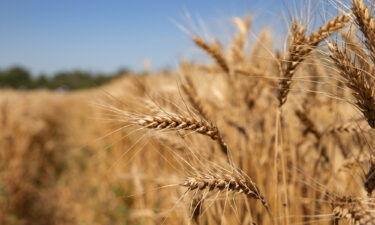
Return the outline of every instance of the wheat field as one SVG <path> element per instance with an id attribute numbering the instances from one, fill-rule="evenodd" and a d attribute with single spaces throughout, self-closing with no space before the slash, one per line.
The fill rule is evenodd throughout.
<path id="1" fill-rule="evenodd" d="M 212 61 L 205 64 L 183 60 L 172 74 L 152 73 L 141 76 L 136 74 L 119 78 L 100 88 L 63 94 L 42 90 L 30 91 L 0 90 L 0 224 L 28 225 L 97 224 L 195 224 L 200 225 L 223 224 L 283 225 L 302 224 L 344 224 L 367 225 L 375 224 L 375 201 L 372 193 L 375 188 L 375 155 L 373 150 L 375 129 L 375 19 L 372 1 L 352 0 L 346 3 L 334 4 L 338 12 L 315 28 L 295 19 L 290 20 L 285 46 L 274 46 L 275 38 L 267 28 L 259 33 L 254 44 L 248 41 L 253 21 L 251 16 L 233 18 L 233 25 L 237 30 L 229 44 L 209 41 L 198 35 L 191 35 L 192 42 Z"/>

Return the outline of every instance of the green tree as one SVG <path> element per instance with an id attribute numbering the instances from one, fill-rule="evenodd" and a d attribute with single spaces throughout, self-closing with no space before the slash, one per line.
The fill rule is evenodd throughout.
<path id="1" fill-rule="evenodd" d="M 32 80 L 29 71 L 19 66 L 16 66 L 4 71 L 0 71 L 0 86 L 4 87 L 21 88 L 30 88 L 31 86 L 31 82 Z"/>

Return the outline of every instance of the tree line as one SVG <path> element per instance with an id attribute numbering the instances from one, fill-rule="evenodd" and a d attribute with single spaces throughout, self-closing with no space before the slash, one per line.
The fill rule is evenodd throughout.
<path id="1" fill-rule="evenodd" d="M 130 71 L 126 69 L 122 69 L 113 74 L 95 73 L 79 70 L 64 71 L 58 72 L 52 75 L 46 75 L 32 76 L 31 72 L 25 68 L 20 66 L 15 66 L 7 69 L 0 69 L 0 88 L 30 89 L 44 88 L 53 90 L 56 89 L 75 90 L 79 89 L 92 88 L 103 84 L 117 77 L 128 74 Z"/>

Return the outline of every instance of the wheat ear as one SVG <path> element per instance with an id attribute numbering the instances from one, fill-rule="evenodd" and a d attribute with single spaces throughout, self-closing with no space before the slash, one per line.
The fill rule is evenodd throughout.
<path id="1" fill-rule="evenodd" d="M 204 121 L 199 121 L 193 118 L 186 117 L 179 115 L 167 114 L 169 115 L 157 116 L 146 116 L 143 118 L 136 121 L 137 124 L 144 127 L 149 129 L 166 130 L 177 130 L 175 131 L 182 130 L 194 131 L 207 136 L 214 140 L 218 140 L 219 136 L 217 127 Z"/>
<path id="2" fill-rule="evenodd" d="M 133 122 L 138 125 L 148 129 L 162 130 L 187 131 L 191 131 L 196 132 L 209 137 L 213 140 L 217 141 L 220 146 L 221 151 L 225 154 L 229 162 L 232 163 L 229 147 L 224 140 L 217 127 L 211 123 L 203 120 L 199 121 L 195 118 L 172 114 L 171 113 L 161 116 L 146 116 Z"/>
<path id="3" fill-rule="evenodd" d="M 225 73 L 229 74 L 230 70 L 227 61 L 223 55 L 223 54 L 218 46 L 214 45 L 207 44 L 207 43 L 203 41 L 200 37 L 196 36 L 193 38 L 194 43 L 202 49 L 216 61 L 216 62 Z"/>
<path id="4" fill-rule="evenodd" d="M 363 34 L 365 38 L 364 42 L 368 50 L 369 50 L 372 61 L 375 63 L 375 20 L 369 8 L 364 5 L 364 1 L 362 0 L 352 0 L 353 5 L 352 12 L 354 14 L 356 23 Z"/>
<path id="5" fill-rule="evenodd" d="M 375 225 L 375 216 L 373 212 L 369 210 L 361 200 L 347 197 L 344 198 L 336 199 L 334 203 L 333 204 L 334 207 L 333 212 L 334 216 L 338 219 L 344 219 L 348 220 L 350 224 L 355 225 Z"/>
<path id="6" fill-rule="evenodd" d="M 373 128 L 375 128 L 375 90 L 373 87 L 373 81 L 369 80 L 366 73 L 362 70 L 357 67 L 350 57 L 349 53 L 345 50 L 340 50 L 336 43 L 329 43 L 328 46 L 331 53 L 330 57 L 336 66 L 339 70 L 340 75 L 345 79 L 345 85 L 352 90 L 352 94 L 356 100 L 356 104 L 367 120 L 368 124 Z"/>
<path id="7" fill-rule="evenodd" d="M 246 175 L 242 175 L 237 172 L 230 173 L 224 172 L 225 173 L 216 171 L 211 173 L 202 173 L 195 176 L 188 177 L 185 182 L 181 185 L 188 188 L 189 191 L 196 190 L 205 190 L 212 191 L 216 190 L 221 191 L 229 191 L 237 193 L 244 193 L 247 197 L 260 200 L 264 207 L 269 211 L 269 206 L 265 198 L 261 195 L 259 190 L 255 183 Z"/>
<path id="8" fill-rule="evenodd" d="M 316 31 L 312 33 L 307 38 L 305 28 L 294 21 L 292 22 L 291 33 L 291 42 L 289 46 L 289 55 L 286 61 L 286 65 L 283 69 L 281 79 L 279 83 L 278 99 L 280 108 L 286 102 L 290 87 L 292 82 L 292 78 L 297 68 L 300 64 L 319 44 L 322 41 L 331 35 L 345 26 L 350 20 L 349 16 L 345 15 L 341 15 L 331 20 L 326 24 L 321 27 Z"/>

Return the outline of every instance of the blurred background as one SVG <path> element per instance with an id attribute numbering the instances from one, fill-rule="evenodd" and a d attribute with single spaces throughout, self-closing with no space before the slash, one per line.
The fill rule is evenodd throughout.
<path id="1" fill-rule="evenodd" d="M 147 69 L 160 70 L 167 70 L 175 68 L 181 59 L 198 60 L 203 60 L 197 49 L 193 47 L 189 34 L 193 33 L 230 40 L 230 29 L 234 29 L 229 22 L 232 17 L 250 14 L 257 20 L 256 27 L 252 27 L 253 32 L 263 28 L 270 17 L 274 17 L 281 7 L 285 5 L 285 1 L 273 0 L 240 0 L 228 1 L 224 0 L 212 1 L 185 0 L 181 1 L 166 0 L 162 1 L 141 0 L 105 1 L 71 0 L 59 1 L 37 0 L 28 1 L 14 0 L 0 0 L 0 86 L 22 89 L 44 88 L 55 89 L 59 88 L 72 89 L 88 88 L 103 84 L 117 76 L 131 72 L 143 72 Z M 289 4 L 290 8 L 294 6 Z"/>

